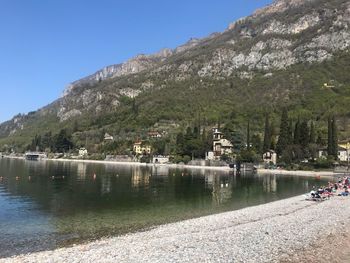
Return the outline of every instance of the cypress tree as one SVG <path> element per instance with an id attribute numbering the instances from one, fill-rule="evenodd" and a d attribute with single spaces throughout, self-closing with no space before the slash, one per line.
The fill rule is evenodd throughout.
<path id="1" fill-rule="evenodd" d="M 332 124 L 332 120 L 330 116 L 328 118 L 328 132 L 327 149 L 327 153 L 329 156 L 333 155 L 333 138 L 332 131 L 333 133 Z"/>
<path id="2" fill-rule="evenodd" d="M 336 160 L 338 156 L 338 145 L 337 128 L 336 121 L 334 116 L 333 115 L 332 122 L 332 153 L 335 158 Z"/>
<path id="3" fill-rule="evenodd" d="M 316 144 L 319 146 L 324 146 L 324 141 L 322 137 L 321 132 L 318 132 L 317 141 L 316 139 Z"/>
<path id="4" fill-rule="evenodd" d="M 300 125 L 300 133 L 299 142 L 304 153 L 306 153 L 309 142 L 310 137 L 308 125 L 306 121 L 303 121 Z"/>
<path id="5" fill-rule="evenodd" d="M 265 122 L 264 138 L 263 145 L 263 152 L 265 152 L 269 150 L 271 145 L 271 129 L 269 121 L 269 118 L 267 114 L 266 113 Z"/>
<path id="6" fill-rule="evenodd" d="M 299 118 L 296 124 L 295 123 L 294 136 L 294 143 L 295 145 L 299 145 L 300 143 L 300 121 Z"/>
<path id="7" fill-rule="evenodd" d="M 250 122 L 248 119 L 247 128 L 247 149 L 249 152 L 250 148 Z"/>
<path id="8" fill-rule="evenodd" d="M 288 130 L 288 145 L 292 145 L 293 143 L 293 125 L 292 120 L 289 121 Z"/>
<path id="9" fill-rule="evenodd" d="M 315 122 L 311 121 L 310 128 L 310 135 L 309 142 L 312 144 L 316 143 L 316 139 L 315 130 L 314 123 Z"/>
<path id="10" fill-rule="evenodd" d="M 278 155 L 281 155 L 284 149 L 288 146 L 289 142 L 289 136 L 290 134 L 289 129 L 288 118 L 288 114 L 286 109 L 284 109 L 282 113 L 280 127 L 280 131 L 278 141 L 276 147 L 276 151 Z"/>

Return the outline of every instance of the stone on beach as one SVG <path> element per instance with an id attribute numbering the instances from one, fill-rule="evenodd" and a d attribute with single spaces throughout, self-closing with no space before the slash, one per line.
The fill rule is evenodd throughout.
<path id="1" fill-rule="evenodd" d="M 5 262 L 297 262 L 303 259 L 303 253 L 330 241 L 332 239 L 333 246 L 342 241 L 341 236 L 348 238 L 348 233 L 345 227 L 350 222 L 350 198 L 344 197 L 335 197 L 324 202 L 311 202 L 305 201 L 303 196 L 295 197 L 245 209 L 193 219 L 157 227 L 151 230 L 93 242 L 66 248 L 17 256 L 10 258 L 0 259 L 0 263 Z"/>

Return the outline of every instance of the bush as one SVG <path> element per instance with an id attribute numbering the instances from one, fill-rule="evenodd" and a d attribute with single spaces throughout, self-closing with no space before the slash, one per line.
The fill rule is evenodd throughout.
<path id="1" fill-rule="evenodd" d="M 317 169 L 328 168 L 332 168 L 333 166 L 333 164 L 334 160 L 332 159 L 318 158 L 315 163 L 314 166 Z"/>

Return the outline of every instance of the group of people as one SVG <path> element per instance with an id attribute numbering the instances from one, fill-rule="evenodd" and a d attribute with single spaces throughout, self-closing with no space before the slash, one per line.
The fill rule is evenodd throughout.
<path id="1" fill-rule="evenodd" d="M 319 201 L 325 200 L 330 198 L 330 197 L 335 195 L 340 196 L 348 196 L 349 194 L 350 182 L 350 176 L 344 176 L 343 178 L 339 178 L 339 180 L 338 181 L 334 183 L 328 182 L 328 184 L 329 185 L 320 187 L 317 189 L 314 187 L 306 197 L 306 200 Z"/>

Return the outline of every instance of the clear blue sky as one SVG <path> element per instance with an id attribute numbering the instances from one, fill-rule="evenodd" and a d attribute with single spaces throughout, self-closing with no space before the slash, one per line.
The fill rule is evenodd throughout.
<path id="1" fill-rule="evenodd" d="M 178 0 L 174 1 L 158 0 L 48 0 L 0 0 L 0 89 L 1 93 L 0 108 L 0 122 L 7 120 L 17 113 L 25 113 L 42 107 L 58 98 L 67 84 L 92 73 L 105 66 L 122 62 L 129 58 L 141 53 L 153 53 L 165 47 L 173 48 L 188 41 L 192 37 L 204 37 L 211 33 L 225 30 L 228 24 L 241 17 L 249 15 L 256 9 L 269 4 L 273 0 Z"/>

